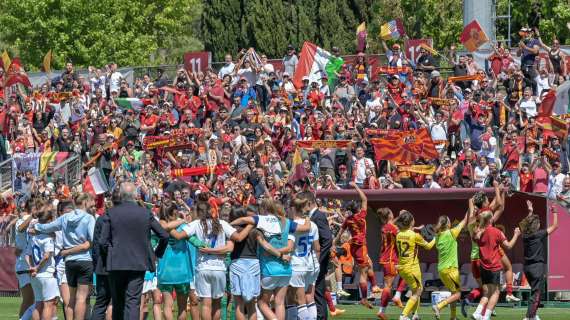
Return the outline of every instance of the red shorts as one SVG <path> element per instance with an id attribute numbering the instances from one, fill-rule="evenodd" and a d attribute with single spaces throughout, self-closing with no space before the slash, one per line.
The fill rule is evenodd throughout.
<path id="1" fill-rule="evenodd" d="M 480 266 L 480 260 L 478 259 L 471 261 L 471 269 L 473 278 L 478 279 L 482 278 L 481 277 Z"/>
<path id="2" fill-rule="evenodd" d="M 361 245 L 351 244 L 350 247 L 350 252 L 356 264 L 360 267 L 369 267 L 370 265 L 370 260 L 367 253 L 367 249 L 366 245 Z"/>
<path id="3" fill-rule="evenodd" d="M 399 274 L 398 273 L 396 269 L 396 264 L 394 263 L 388 263 L 390 262 L 384 263 L 380 262 L 380 265 L 384 273 L 384 276 L 394 277 Z"/>

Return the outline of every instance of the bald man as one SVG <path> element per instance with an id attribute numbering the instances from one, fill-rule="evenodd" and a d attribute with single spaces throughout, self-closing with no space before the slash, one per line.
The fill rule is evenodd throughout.
<path id="1" fill-rule="evenodd" d="M 106 220 L 102 227 L 99 246 L 106 262 L 106 269 L 109 273 L 110 286 L 113 308 L 113 320 L 121 320 L 125 319 L 134 320 L 139 320 L 141 295 L 144 279 L 144 275 L 147 270 L 154 271 L 156 258 L 162 257 L 167 245 L 169 235 L 160 225 L 149 210 L 138 205 L 136 201 L 138 197 L 136 186 L 132 183 L 127 182 L 120 185 L 120 193 L 121 203 L 108 210 Z M 158 247 L 152 252 L 150 241 L 150 234 L 151 230 L 159 237 Z"/>

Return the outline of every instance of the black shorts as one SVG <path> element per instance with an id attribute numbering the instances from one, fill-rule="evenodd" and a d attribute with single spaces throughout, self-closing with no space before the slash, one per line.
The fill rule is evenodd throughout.
<path id="1" fill-rule="evenodd" d="M 481 277 L 482 283 L 483 285 L 488 284 L 500 285 L 500 271 L 491 271 L 481 267 Z"/>
<path id="2" fill-rule="evenodd" d="M 93 265 L 92 261 L 65 261 L 65 269 L 67 281 L 69 287 L 75 288 L 79 285 L 91 285 L 93 282 Z"/>

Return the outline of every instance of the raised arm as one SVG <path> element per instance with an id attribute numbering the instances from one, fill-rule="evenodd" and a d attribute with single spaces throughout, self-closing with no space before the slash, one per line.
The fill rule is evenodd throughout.
<path id="1" fill-rule="evenodd" d="M 362 210 L 367 210 L 367 198 L 364 192 L 359 188 L 355 182 L 350 182 L 350 184 L 357 192 L 360 198 L 361 202 L 361 206 Z"/>
<path id="2" fill-rule="evenodd" d="M 521 233 L 519 228 L 517 226 L 514 231 L 514 235 L 512 239 L 510 241 L 504 240 L 501 244 L 502 247 L 509 250 L 513 248 L 520 234 Z"/>
<path id="3" fill-rule="evenodd" d="M 547 229 L 547 234 L 549 235 L 555 231 L 558 227 L 558 213 L 557 209 L 553 206 L 551 206 L 551 211 L 553 215 L 553 223 Z"/>
<path id="4" fill-rule="evenodd" d="M 497 182 L 495 186 L 495 198 L 492 203 L 490 208 L 494 208 L 492 220 L 492 223 L 495 223 L 499 219 L 502 214 L 504 210 L 504 194 L 500 189 Z M 496 181 L 494 181 L 495 185 Z M 493 205 L 494 202 L 494 207 Z"/>

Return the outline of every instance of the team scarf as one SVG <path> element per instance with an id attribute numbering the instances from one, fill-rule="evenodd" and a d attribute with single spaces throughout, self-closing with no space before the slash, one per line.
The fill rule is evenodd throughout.
<path id="1" fill-rule="evenodd" d="M 398 130 L 390 129 L 366 129 L 365 132 L 367 135 L 374 136 L 385 136 L 390 134 L 394 134 L 398 132 Z"/>
<path id="2" fill-rule="evenodd" d="M 447 79 L 449 83 L 460 81 L 472 81 L 476 80 L 481 81 L 485 78 L 483 75 L 478 74 L 476 75 L 457 76 L 448 77 L 448 79 Z"/>
<path id="3" fill-rule="evenodd" d="M 351 146 L 352 142 L 349 140 L 307 140 L 303 141 L 297 141 L 296 143 L 298 148 L 345 148 Z"/>
<path id="4" fill-rule="evenodd" d="M 406 73 L 407 74 L 412 72 L 411 68 L 406 66 L 404 67 L 393 67 L 385 66 L 381 66 L 376 69 L 376 73 L 379 74 L 384 74 L 393 75 L 402 73 Z"/>
<path id="5" fill-rule="evenodd" d="M 405 172 L 422 174 L 426 175 L 434 173 L 436 169 L 435 165 L 401 165 L 397 166 L 397 171 L 400 172 Z"/>
<path id="6" fill-rule="evenodd" d="M 213 173 L 217 175 L 223 175 L 229 171 L 229 166 L 225 165 L 219 165 L 215 166 L 204 166 L 188 168 L 176 169 L 172 169 L 170 173 L 172 178 L 182 177 L 208 175 Z"/>
<path id="7" fill-rule="evenodd" d="M 173 129 L 169 135 L 155 136 L 145 136 L 143 141 L 143 145 L 144 149 L 149 150 L 156 149 L 162 147 L 171 147 L 181 145 L 180 140 L 186 136 L 191 135 L 201 135 L 203 132 L 203 130 L 199 128 L 189 128 L 185 129 Z"/>
<path id="8" fill-rule="evenodd" d="M 446 106 L 450 106 L 454 99 L 436 98 L 428 98 L 428 103 L 432 104 L 430 105 Z"/>

